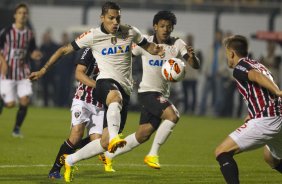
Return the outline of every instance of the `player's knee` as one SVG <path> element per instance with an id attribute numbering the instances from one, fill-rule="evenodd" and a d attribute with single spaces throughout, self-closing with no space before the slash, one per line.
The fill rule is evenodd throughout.
<path id="1" fill-rule="evenodd" d="M 109 140 L 107 140 L 102 137 L 102 139 L 100 141 L 101 146 L 106 150 L 108 149 Z"/>
<path id="2" fill-rule="evenodd" d="M 15 102 L 13 101 L 14 102 L 9 102 L 5 104 L 5 107 L 10 108 L 16 107 L 15 106 Z"/>
<path id="3" fill-rule="evenodd" d="M 217 146 L 214 152 L 216 158 L 220 155 L 225 152 L 219 145 L 218 148 Z"/>

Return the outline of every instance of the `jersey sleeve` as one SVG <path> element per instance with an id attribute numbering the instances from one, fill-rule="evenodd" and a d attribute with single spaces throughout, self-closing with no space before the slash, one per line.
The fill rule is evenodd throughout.
<path id="1" fill-rule="evenodd" d="M 86 32 L 85 32 L 76 38 L 72 43 L 73 48 L 76 50 L 82 49 L 83 48 L 90 47 L 92 45 L 93 41 L 93 29 L 90 30 Z"/>
<path id="2" fill-rule="evenodd" d="M 34 35 L 33 34 L 29 44 L 28 52 L 31 53 L 36 49 L 36 43 Z"/>
<path id="3" fill-rule="evenodd" d="M 6 40 L 5 33 L 5 29 L 2 29 L 0 32 L 0 50 L 2 50 L 4 48 L 4 44 Z"/>
<path id="4" fill-rule="evenodd" d="M 251 65 L 246 62 L 242 61 L 240 61 L 236 66 L 234 69 L 233 73 L 233 77 L 237 80 L 242 81 L 249 81 L 248 76 L 248 72 L 253 69 L 254 69 Z"/>
<path id="5" fill-rule="evenodd" d="M 138 44 L 133 43 L 132 46 L 132 54 L 135 56 L 141 55 L 142 53 L 142 48 L 137 45 Z"/>
<path id="6" fill-rule="evenodd" d="M 76 62 L 76 65 L 79 64 L 86 66 L 87 66 L 92 62 L 96 60 L 94 58 L 92 52 L 90 48 L 85 48 L 82 53 L 79 60 Z"/>
<path id="7" fill-rule="evenodd" d="M 146 40 L 147 40 L 136 27 L 132 27 L 133 35 L 133 42 L 137 44 L 138 45 L 145 41 Z"/>
<path id="8" fill-rule="evenodd" d="M 178 39 L 177 41 L 177 45 L 179 52 L 180 53 L 182 57 L 187 54 L 188 54 L 187 51 L 186 47 L 186 43 L 181 39 Z"/>

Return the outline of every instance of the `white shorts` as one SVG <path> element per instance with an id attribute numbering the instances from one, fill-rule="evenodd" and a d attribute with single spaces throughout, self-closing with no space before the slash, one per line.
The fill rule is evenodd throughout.
<path id="1" fill-rule="evenodd" d="M 249 120 L 248 122 L 244 124 L 229 135 L 237 144 L 239 146 L 240 150 L 245 151 L 251 150 L 267 145 L 270 151 L 274 157 L 278 158 L 282 158 L 282 117 L 277 116 L 275 117 L 266 117 Z"/>
<path id="2" fill-rule="evenodd" d="M 79 124 L 86 123 L 86 127 L 88 131 L 88 135 L 95 134 L 93 133 L 102 134 L 103 129 L 104 109 L 105 108 L 100 108 L 93 105 L 77 99 L 73 99 L 71 110 L 72 118 L 71 122 L 72 126 L 78 125 Z"/>
<path id="3" fill-rule="evenodd" d="M 1 79 L 0 86 L 0 92 L 1 96 L 5 103 L 7 103 L 16 101 L 17 97 L 21 98 L 22 97 L 27 96 L 31 96 L 32 94 L 32 84 L 29 79 L 17 80 Z"/>

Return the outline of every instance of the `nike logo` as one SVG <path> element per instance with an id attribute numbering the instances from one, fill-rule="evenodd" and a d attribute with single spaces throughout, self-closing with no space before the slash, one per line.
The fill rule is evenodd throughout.
<path id="1" fill-rule="evenodd" d="M 222 165 L 223 167 L 230 164 L 228 163 L 230 162 L 227 162 Z"/>
<path id="2" fill-rule="evenodd" d="M 112 126 L 114 126 L 118 127 L 120 126 L 116 124 L 112 124 Z"/>

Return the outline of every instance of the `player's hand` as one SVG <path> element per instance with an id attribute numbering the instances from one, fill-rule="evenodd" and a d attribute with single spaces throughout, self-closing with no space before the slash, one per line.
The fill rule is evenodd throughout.
<path id="1" fill-rule="evenodd" d="M 157 45 L 154 47 L 154 52 L 162 58 L 165 56 L 165 51 L 163 46 Z"/>
<path id="2" fill-rule="evenodd" d="M 41 59 L 43 55 L 39 50 L 36 50 L 32 52 L 31 57 L 33 60 L 40 60 Z"/>
<path id="3" fill-rule="evenodd" d="M 8 66 L 7 62 L 3 62 L 1 66 L 1 75 L 5 76 L 6 75 L 8 70 Z"/>
<path id="4" fill-rule="evenodd" d="M 38 80 L 40 78 L 46 73 L 46 69 L 44 68 L 40 69 L 39 71 L 33 72 L 29 75 L 29 79 L 32 81 Z"/>
<path id="5" fill-rule="evenodd" d="M 187 44 L 186 48 L 189 56 L 189 58 L 193 58 L 195 55 L 195 54 L 194 50 L 192 46 L 188 46 Z"/>

